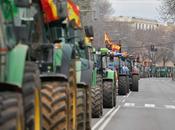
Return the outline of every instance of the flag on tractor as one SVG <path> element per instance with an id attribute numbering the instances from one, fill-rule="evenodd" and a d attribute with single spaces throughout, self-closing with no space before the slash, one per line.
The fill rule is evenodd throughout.
<path id="1" fill-rule="evenodd" d="M 77 5 L 71 0 L 67 0 L 68 4 L 67 2 L 67 7 L 68 19 L 69 23 L 70 21 L 74 21 L 76 25 L 76 27 L 80 28 L 81 27 L 80 12 L 78 5 Z"/>
<path id="2" fill-rule="evenodd" d="M 112 51 L 119 51 L 120 50 L 120 46 L 116 44 L 113 44 L 112 47 Z"/>
<path id="3" fill-rule="evenodd" d="M 112 50 L 113 51 L 119 51 L 120 50 L 120 46 L 117 44 L 112 42 L 112 41 L 109 35 L 107 34 L 109 33 L 105 33 L 104 36 L 104 41 L 107 47 L 108 48 Z"/>
<path id="4" fill-rule="evenodd" d="M 104 41 L 106 45 L 110 45 L 111 47 L 112 43 L 111 39 L 107 33 L 105 33 L 104 36 Z"/>
<path id="5" fill-rule="evenodd" d="M 58 2 L 59 1 L 49 0 L 41 0 L 42 10 L 43 8 L 45 22 L 47 23 L 55 21 L 59 19 L 58 8 L 57 6 Z"/>

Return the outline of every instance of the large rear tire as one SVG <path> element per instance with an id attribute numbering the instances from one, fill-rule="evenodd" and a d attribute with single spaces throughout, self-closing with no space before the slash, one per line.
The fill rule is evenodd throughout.
<path id="1" fill-rule="evenodd" d="M 31 62 L 26 62 L 25 66 L 24 75 L 23 83 L 22 87 L 23 95 L 24 113 L 25 117 L 25 128 L 29 130 L 40 130 L 42 129 L 41 124 L 41 107 L 40 102 L 41 104 L 40 90 L 41 84 L 39 75 L 39 71 L 37 65 L 35 63 Z"/>
<path id="2" fill-rule="evenodd" d="M 85 130 L 86 128 L 86 92 L 84 88 L 78 88 L 77 91 L 77 130 Z"/>
<path id="3" fill-rule="evenodd" d="M 91 93 L 90 86 L 88 86 L 84 89 L 86 89 L 86 130 L 91 130 L 91 112 L 92 114 L 91 109 Z"/>
<path id="4" fill-rule="evenodd" d="M 119 93 L 118 91 L 119 95 L 126 95 L 127 93 L 128 82 L 127 81 L 127 76 L 119 76 Z"/>
<path id="5" fill-rule="evenodd" d="M 103 105 L 102 103 L 104 103 L 100 100 L 103 100 L 102 96 L 102 92 L 101 87 L 97 86 L 95 88 L 91 88 L 91 93 L 92 107 L 92 118 L 100 118 L 102 116 L 102 112 L 103 114 L 101 107 L 102 109 Z"/>
<path id="6" fill-rule="evenodd" d="M 126 80 L 127 84 L 127 88 L 126 89 L 128 94 L 130 90 L 130 86 L 129 77 L 128 75 L 126 79 L 127 81 Z"/>
<path id="7" fill-rule="evenodd" d="M 114 106 L 113 93 L 113 85 L 112 81 L 104 81 L 103 85 L 104 83 L 103 90 L 103 107 L 106 108 L 112 108 Z"/>
<path id="8" fill-rule="evenodd" d="M 133 84 L 132 82 L 132 91 L 138 92 L 139 90 L 139 76 L 137 75 L 133 75 L 132 80 Z"/>
<path id="9" fill-rule="evenodd" d="M 116 85 L 113 90 L 113 107 L 117 106 L 116 105 L 117 97 L 116 89 Z"/>
<path id="10" fill-rule="evenodd" d="M 0 92 L 0 130 L 24 130 L 24 118 L 23 120 L 24 115 L 23 106 L 22 95 L 18 93 L 12 92 Z"/>
<path id="11" fill-rule="evenodd" d="M 42 114 L 44 119 L 43 120 L 43 129 L 46 130 L 67 130 L 68 126 L 67 121 L 68 118 L 67 117 L 68 115 L 67 92 L 68 83 L 66 82 L 54 82 L 50 83 L 44 83 L 44 84 L 43 88 L 41 92 L 42 92 Z"/>
<path id="12" fill-rule="evenodd" d="M 69 127 L 68 127 L 69 129 L 67 130 L 73 130 L 77 129 L 77 123 L 76 125 L 77 117 L 77 89 L 76 76 L 75 67 L 73 63 L 72 62 L 71 67 L 69 71 L 70 72 L 69 75 L 69 87 L 70 85 L 68 93 L 69 95 L 69 102 L 68 100 L 69 104 L 68 104 L 69 106 L 69 123 L 68 121 Z"/>

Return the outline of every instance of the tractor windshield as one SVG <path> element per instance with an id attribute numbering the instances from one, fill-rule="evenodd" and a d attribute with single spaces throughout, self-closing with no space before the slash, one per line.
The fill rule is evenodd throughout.
<path id="1" fill-rule="evenodd" d="M 28 24 L 32 22 L 36 11 L 33 7 L 29 8 L 22 8 L 16 7 L 14 1 L 10 1 L 6 0 L 8 1 L 1 1 L 0 5 L 1 17 L 0 21 L 1 29 L 1 35 L 3 34 L 4 41 L 7 47 L 10 48 L 14 47 L 20 41 L 27 41 L 29 37 L 29 29 L 31 24 Z"/>
<path id="2" fill-rule="evenodd" d="M 0 4 L 0 13 L 1 11 L 0 16 L 0 38 L 1 46 L 3 43 L 3 46 L 9 47 L 9 48 L 13 46 L 13 44 L 14 46 L 16 42 L 14 30 L 13 26 L 14 28 L 13 21 L 13 16 L 14 14 L 15 16 L 16 10 L 15 6 L 8 1 L 1 1 Z"/>

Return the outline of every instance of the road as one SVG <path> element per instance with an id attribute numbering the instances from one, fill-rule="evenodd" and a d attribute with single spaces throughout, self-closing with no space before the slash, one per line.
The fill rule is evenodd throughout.
<path id="1" fill-rule="evenodd" d="M 118 106 L 112 110 L 108 109 L 104 110 L 105 114 L 104 115 L 101 119 L 93 119 L 92 124 L 92 130 L 175 130 L 175 82 L 174 82 L 170 79 L 165 79 L 161 78 L 157 79 L 155 78 L 151 78 L 149 79 L 141 79 L 139 83 L 140 85 L 139 92 L 131 92 L 128 96 L 122 97 L 118 97 Z"/>

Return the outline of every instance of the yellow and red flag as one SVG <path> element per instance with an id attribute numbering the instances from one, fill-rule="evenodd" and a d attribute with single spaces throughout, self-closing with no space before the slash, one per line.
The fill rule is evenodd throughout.
<path id="1" fill-rule="evenodd" d="M 112 51 L 119 51 L 120 50 L 120 46 L 117 44 L 113 43 L 109 35 L 107 34 L 109 33 L 105 33 L 104 36 L 104 41 L 107 46 L 111 48 L 109 49 L 112 49 Z"/>
<path id="2" fill-rule="evenodd" d="M 116 44 L 113 44 L 112 47 L 112 51 L 119 51 L 120 50 L 120 46 Z"/>
<path id="3" fill-rule="evenodd" d="M 47 23 L 58 20 L 59 18 L 57 6 L 55 1 L 53 0 L 41 0 L 41 3 L 44 14 L 44 19 L 46 23 Z"/>
<path id="4" fill-rule="evenodd" d="M 74 20 L 77 27 L 80 28 L 81 27 L 80 12 L 78 5 L 77 5 L 71 0 L 67 0 L 68 4 L 67 2 L 67 7 L 68 19 L 69 21 L 73 21 Z"/>
<path id="5" fill-rule="evenodd" d="M 111 39 L 108 34 L 109 33 L 105 33 L 104 36 L 104 41 L 107 45 L 111 46 L 109 45 L 112 45 L 112 43 Z"/>

